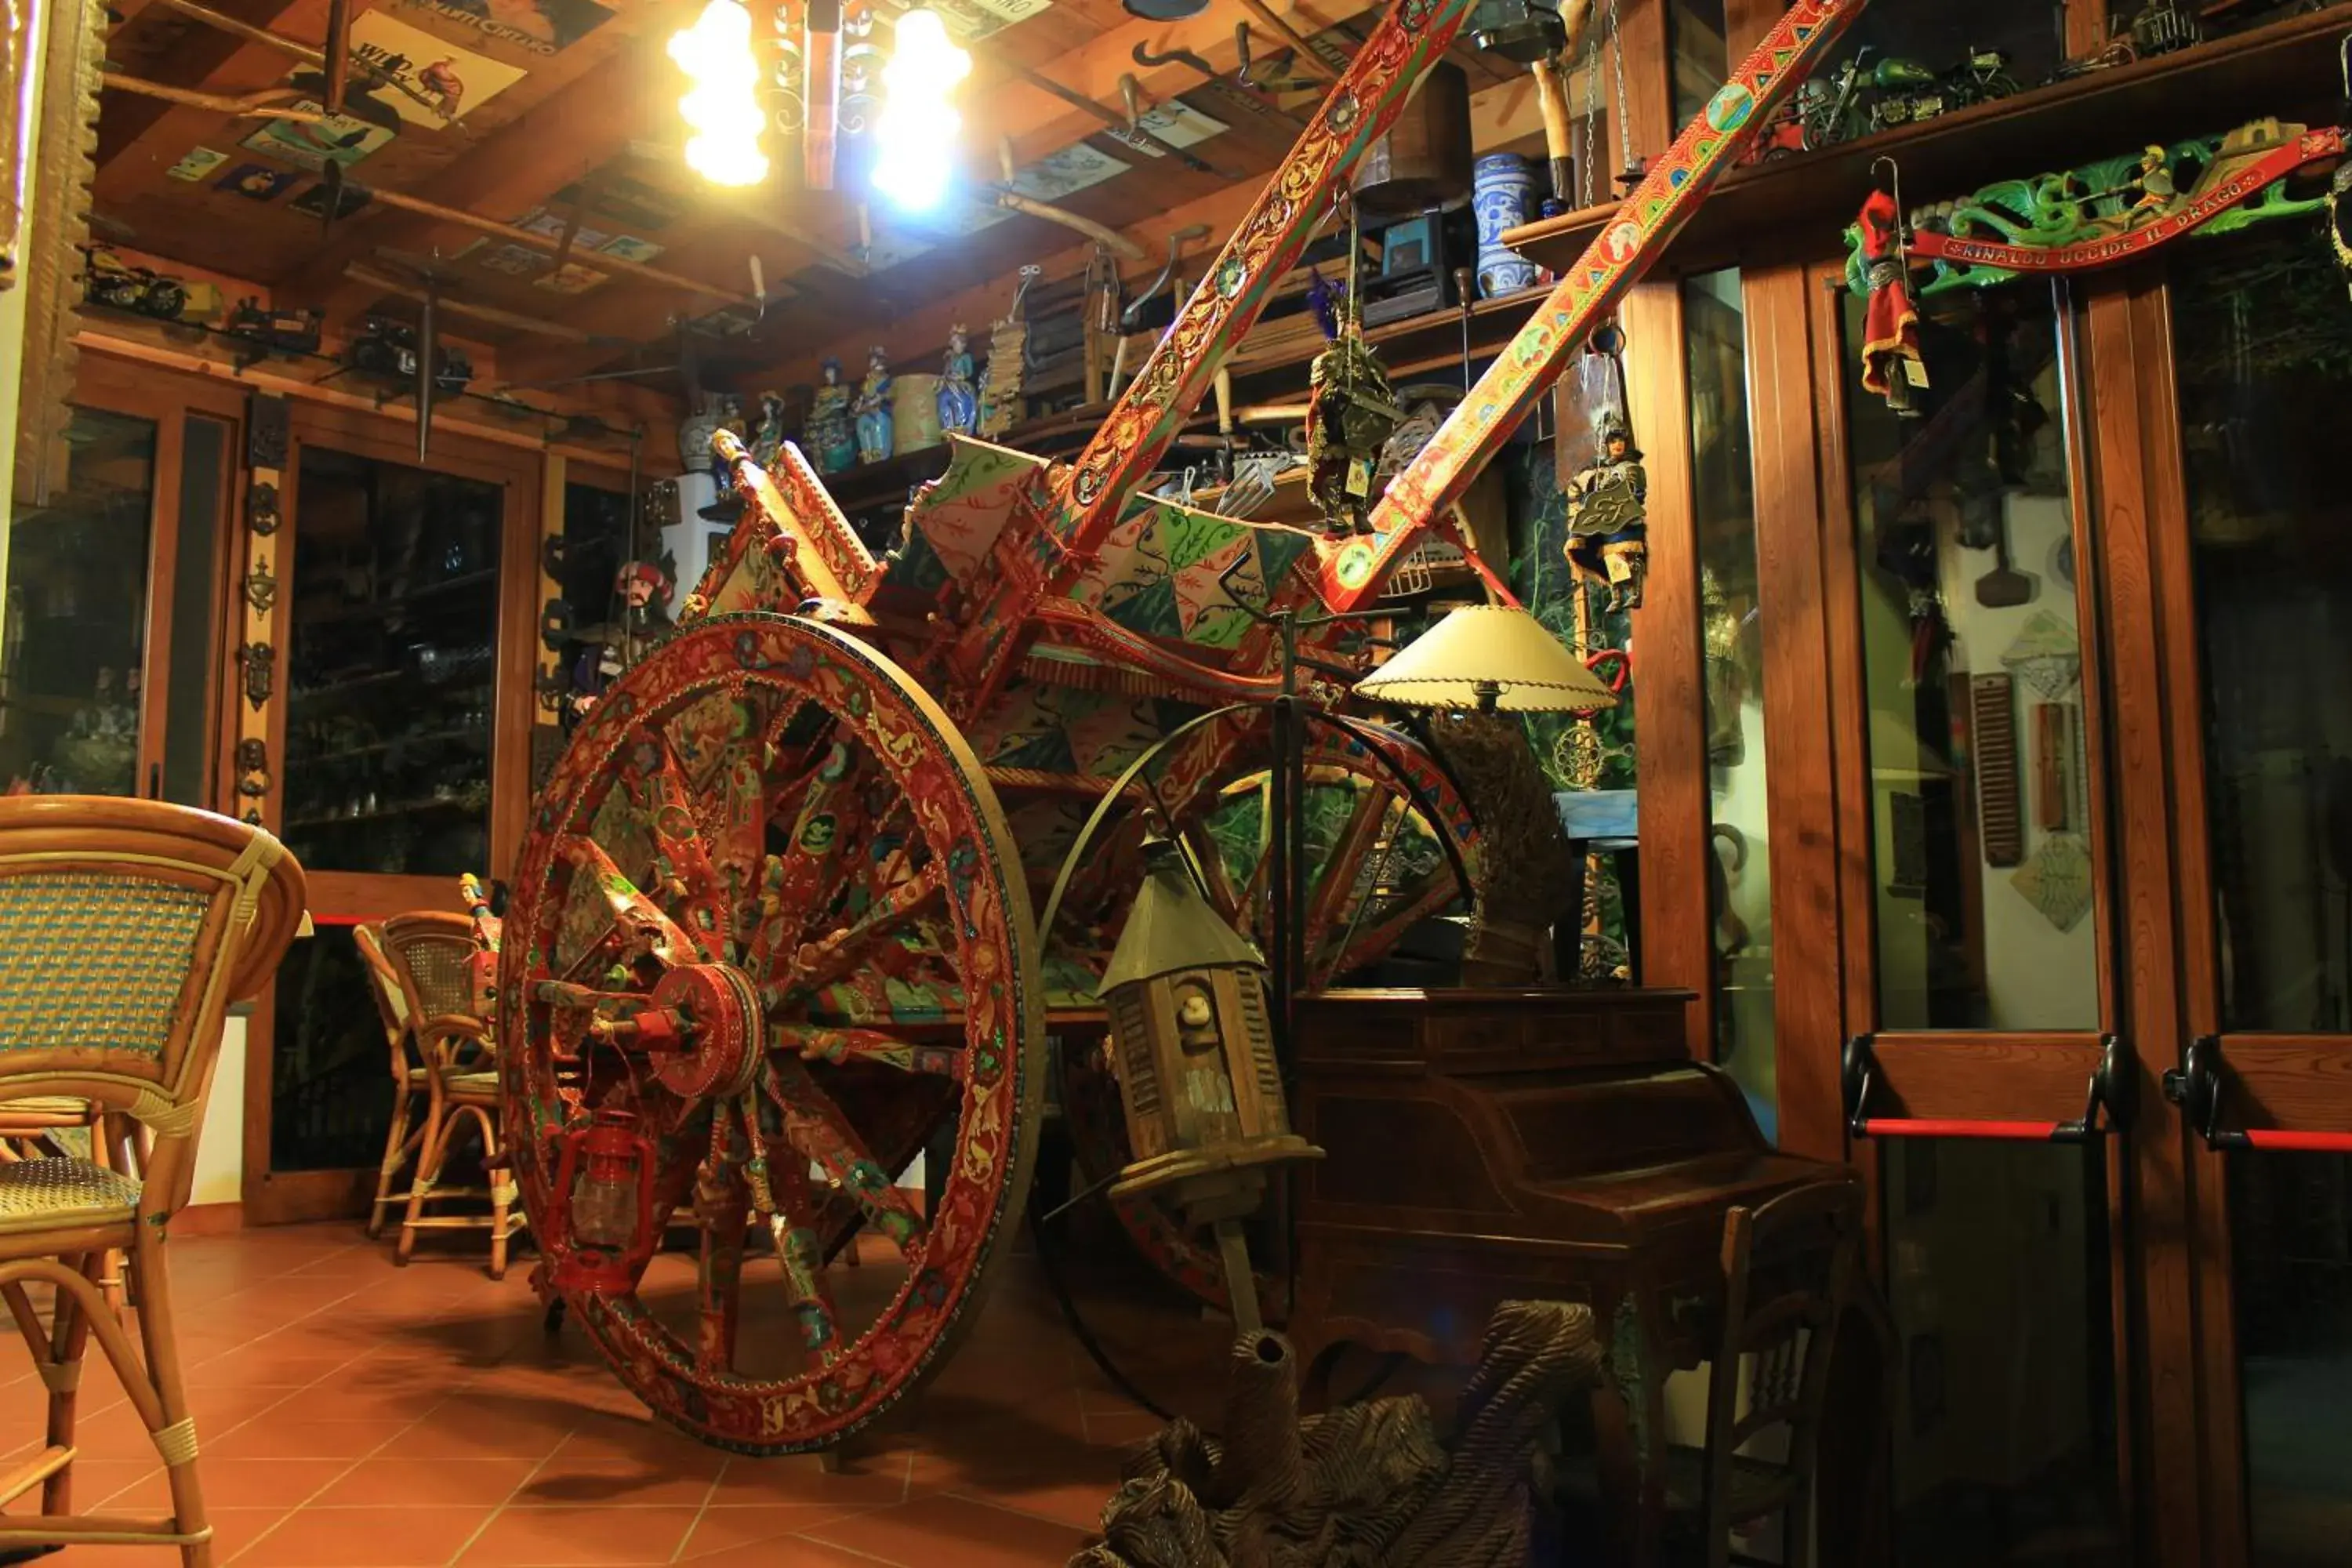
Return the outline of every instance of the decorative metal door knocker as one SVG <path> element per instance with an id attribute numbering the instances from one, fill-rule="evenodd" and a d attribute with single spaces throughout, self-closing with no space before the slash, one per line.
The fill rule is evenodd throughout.
<path id="1" fill-rule="evenodd" d="M 257 536 L 267 537 L 275 533 L 281 521 L 278 486 L 268 481 L 256 481 L 249 487 L 247 501 L 248 528 Z"/>
<path id="2" fill-rule="evenodd" d="M 236 789 L 239 795 L 257 801 L 268 796 L 272 782 L 268 767 L 267 742 L 255 736 L 239 740 L 236 752 L 236 761 L 239 774 Z"/>
<path id="3" fill-rule="evenodd" d="M 246 600 L 255 614 L 267 616 L 273 608 L 278 589 L 278 583 L 266 562 L 257 562 L 244 580 L 243 590 Z"/>
<path id="4" fill-rule="evenodd" d="M 239 653 L 245 693 L 249 704 L 257 710 L 270 699 L 274 687 L 274 647 L 266 641 L 243 645 Z"/>

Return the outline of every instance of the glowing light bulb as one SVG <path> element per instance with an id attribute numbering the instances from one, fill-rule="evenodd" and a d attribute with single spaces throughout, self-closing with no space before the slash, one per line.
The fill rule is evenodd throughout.
<path id="1" fill-rule="evenodd" d="M 770 163 L 759 143 L 765 119 L 756 95 L 759 69 L 751 47 L 752 16 L 740 0 L 709 0 L 692 26 L 671 36 L 667 52 L 692 83 L 679 103 L 680 114 L 692 132 L 684 150 L 687 164 L 713 184 L 737 186 L 756 184 L 766 178 Z"/>
<path id="2" fill-rule="evenodd" d="M 936 206 L 947 192 L 961 120 L 949 97 L 971 69 L 971 56 L 951 42 L 938 13 L 919 8 L 905 12 L 897 23 L 892 58 L 882 72 L 886 89 L 885 105 L 875 129 L 877 151 L 872 176 L 874 185 L 900 208 L 918 212 Z"/>

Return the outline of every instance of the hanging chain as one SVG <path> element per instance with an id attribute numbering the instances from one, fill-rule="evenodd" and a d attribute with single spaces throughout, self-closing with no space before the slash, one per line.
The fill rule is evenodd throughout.
<path id="1" fill-rule="evenodd" d="M 1614 72 L 1617 100 L 1617 114 L 1622 173 L 1631 175 L 1642 166 L 1635 155 L 1629 96 L 1619 19 L 1617 0 L 1607 0 L 1606 25 Z"/>
<path id="2" fill-rule="evenodd" d="M 1585 120 L 1583 142 L 1578 172 L 1578 205 L 1587 211 L 1598 204 L 1593 167 L 1600 155 L 1601 135 L 1601 32 L 1596 27 L 1588 33 L 1585 64 Z"/>

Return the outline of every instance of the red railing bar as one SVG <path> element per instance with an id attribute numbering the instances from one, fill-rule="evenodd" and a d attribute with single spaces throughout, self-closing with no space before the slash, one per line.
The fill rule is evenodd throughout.
<path id="1" fill-rule="evenodd" d="M 2248 1147 L 2259 1151 L 2352 1153 L 2352 1132 L 2305 1131 L 2269 1129 L 2245 1131 L 2242 1134 Z"/>
<path id="2" fill-rule="evenodd" d="M 1860 1121 L 1858 1131 L 1866 1137 L 1921 1137 L 2048 1142 L 2054 1140 L 2060 1126 L 2058 1121 L 1990 1121 L 1949 1119 L 1906 1119 L 1871 1118 Z"/>

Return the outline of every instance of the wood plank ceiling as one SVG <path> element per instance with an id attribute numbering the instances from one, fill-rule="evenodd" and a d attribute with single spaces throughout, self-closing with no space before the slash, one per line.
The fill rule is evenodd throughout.
<path id="1" fill-rule="evenodd" d="M 320 306 L 339 331 L 372 311 L 404 316 L 415 307 L 386 286 L 432 266 L 448 300 L 548 323 L 541 332 L 463 317 L 451 329 L 498 349 L 501 381 L 546 381 L 672 357 L 680 321 L 732 327 L 728 361 L 806 372 L 819 356 L 877 340 L 909 354 L 937 346 L 952 315 L 979 326 L 1002 310 L 1025 262 L 1063 275 L 1083 265 L 1092 243 L 1054 223 L 950 199 L 950 216 L 926 226 L 861 209 L 852 193 L 801 188 L 797 148 L 767 138 L 777 177 L 759 189 L 721 193 L 682 166 L 677 100 L 684 86 L 663 45 L 698 11 L 700 0 L 348 0 L 355 57 L 402 56 L 437 84 L 457 83 L 454 119 L 380 85 L 352 104 L 352 116 L 303 126 L 110 88 L 103 98 L 97 195 L 101 234 L 149 256 L 268 286 L 277 306 Z M 1220 244 L 1315 100 L 1235 87 L 1243 25 L 1261 77 L 1314 73 L 1243 0 L 1215 0 L 1201 16 L 1171 24 L 1134 19 L 1114 0 L 935 0 L 970 40 L 975 68 L 962 90 L 964 184 L 983 204 L 1009 158 L 1021 189 L 1132 237 L 1144 260 L 1121 263 L 1129 277 L 1157 270 L 1170 231 L 1204 220 Z M 252 29 L 317 48 L 329 36 L 331 0 L 114 0 L 109 68 L 170 88 L 229 97 L 317 86 L 317 69 Z M 1459 47 L 1478 95 L 1481 146 L 1524 142 L 1534 127 L 1533 88 L 1513 66 Z M 1271 0 L 1273 12 L 1326 50 L 1344 51 L 1370 29 L 1379 0 Z M 1141 105 L 1213 130 L 1182 158 L 1139 150 L 1076 100 L 1121 116 L 1129 80 Z M 564 262 L 498 234 L 394 206 L 395 195 L 558 236 L 576 227 Z M 348 215 L 327 226 L 320 171 L 329 156 L 343 162 Z M 764 76 L 774 73 L 777 0 L 751 0 Z M 771 298 L 751 324 L 754 257 Z M 701 286 L 654 279 L 617 265 L 630 259 Z M 854 0 L 886 26 L 899 0 Z M 1176 53 L 1193 53 L 1222 75 L 1213 84 Z M 783 0 L 780 18 L 796 31 L 803 0 Z"/>

